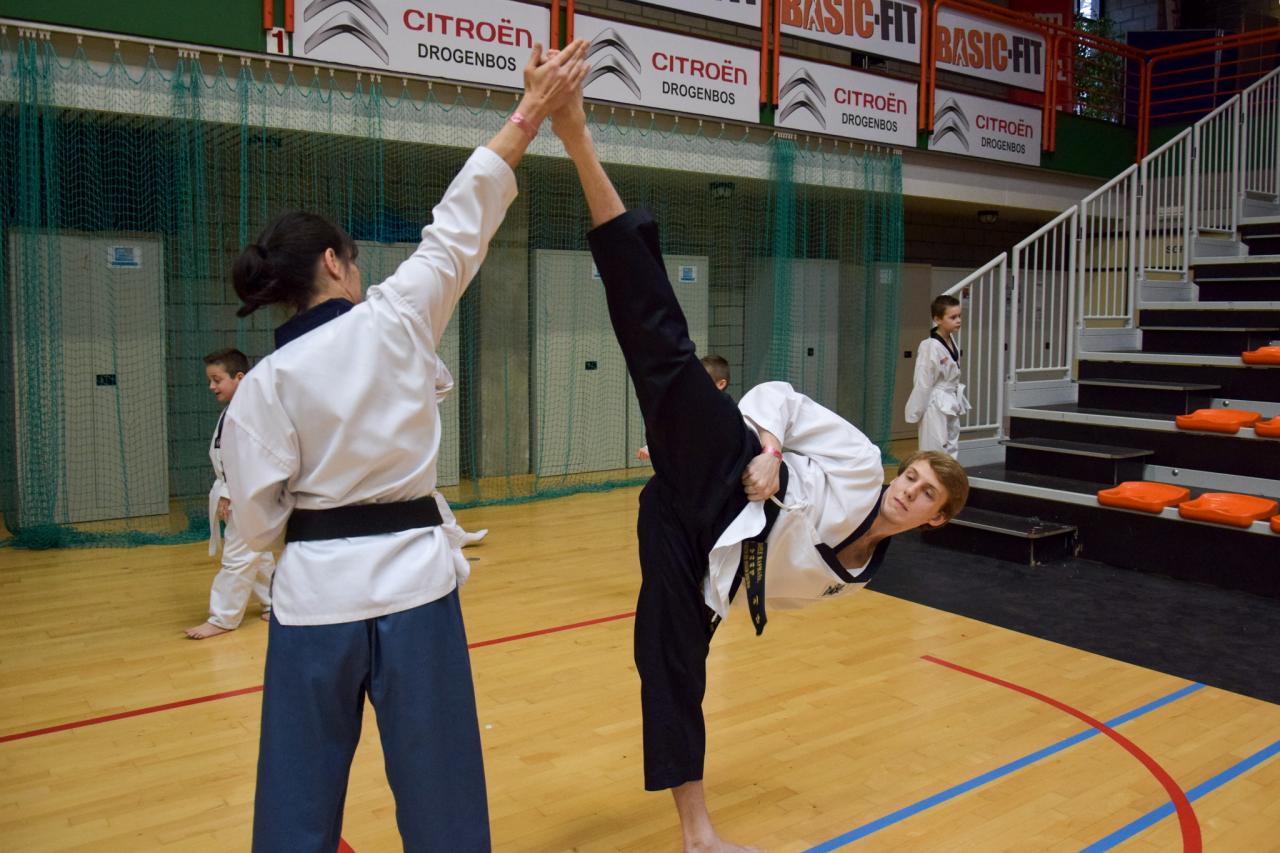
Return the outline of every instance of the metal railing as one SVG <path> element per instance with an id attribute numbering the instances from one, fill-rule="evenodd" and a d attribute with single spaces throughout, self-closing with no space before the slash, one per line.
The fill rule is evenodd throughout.
<path id="1" fill-rule="evenodd" d="M 1273 73 L 1250 86 L 1242 93 L 1240 110 L 1242 124 L 1240 136 L 1241 144 L 1240 160 L 1243 192 L 1256 194 L 1280 202 L 1280 75 Z"/>
<path id="2" fill-rule="evenodd" d="M 1212 111 L 1192 127 L 1192 150 L 1193 161 L 1191 219 L 1189 229 L 1191 236 L 1207 231 L 1233 235 L 1238 226 L 1240 181 L 1240 98 L 1235 98 Z"/>
<path id="3" fill-rule="evenodd" d="M 1069 377 L 1074 351 L 1073 319 L 1075 306 L 1078 206 L 1073 206 L 1016 245 L 1011 256 L 1012 313 L 1010 327 L 1010 355 L 1013 379 L 1047 379 Z"/>
<path id="4" fill-rule="evenodd" d="M 1235 235 L 1245 197 L 1280 204 L 1280 69 L 1275 69 L 1017 244 L 946 291 L 960 299 L 965 319 L 962 370 L 972 409 L 961 421 L 962 431 L 991 430 L 1000 437 L 1012 388 L 1019 382 L 1071 379 L 1078 332 L 1092 321 L 1135 328 L 1142 281 L 1156 279 L 1186 281 L 1196 237 Z"/>
<path id="5" fill-rule="evenodd" d="M 1079 241 L 1077 264 L 1080 316 L 1082 320 L 1132 321 L 1137 289 L 1138 271 L 1137 235 L 1138 231 L 1138 166 L 1133 165 L 1080 202 Z"/>
<path id="6" fill-rule="evenodd" d="M 964 353 L 961 362 L 962 382 L 966 387 L 971 409 L 961 420 L 962 431 L 989 430 L 1001 431 L 1004 408 L 1004 377 L 1007 371 L 1005 344 L 1007 340 L 1006 294 L 1007 258 L 1003 253 L 960 281 L 947 292 L 960 300 L 965 330 L 958 336 L 957 345 Z"/>
<path id="7" fill-rule="evenodd" d="M 1185 275 L 1187 271 L 1188 208 L 1192 193 L 1192 129 L 1186 129 L 1152 152 L 1139 163 L 1139 215 L 1137 249 L 1140 272 Z"/>

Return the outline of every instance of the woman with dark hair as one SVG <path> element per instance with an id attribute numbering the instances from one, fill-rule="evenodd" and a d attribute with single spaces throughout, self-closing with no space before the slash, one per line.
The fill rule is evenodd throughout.
<path id="1" fill-rule="evenodd" d="M 244 316 L 265 305 L 291 306 L 297 313 L 276 332 L 277 349 L 244 378 L 226 418 L 221 442 L 238 529 L 253 548 L 266 549 L 282 535 L 286 543 L 275 577 L 265 681 L 254 825 L 254 850 L 331 852 L 338 847 L 350 763 L 359 739 L 365 694 L 374 706 L 405 850 L 489 850 L 487 805 L 473 690 L 457 587 L 468 575 L 468 563 L 443 529 L 434 491 L 441 434 L 436 390 L 448 372 L 435 351 L 447 323 L 516 193 L 514 169 L 545 116 L 579 88 L 587 71 L 584 41 L 544 59 L 537 45 L 524 72 L 526 89 L 517 110 L 486 146 L 476 149 L 441 199 L 416 251 L 362 301 L 356 246 L 341 229 L 317 214 L 294 212 L 277 217 L 237 260 L 232 274 Z"/>

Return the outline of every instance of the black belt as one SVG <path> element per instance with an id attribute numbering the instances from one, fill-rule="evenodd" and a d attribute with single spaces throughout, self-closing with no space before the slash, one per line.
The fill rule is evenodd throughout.
<path id="1" fill-rule="evenodd" d="M 433 495 L 401 502 L 350 505 L 321 510 L 294 509 L 288 521 L 285 536 L 285 542 L 325 540 L 376 535 L 442 525 L 439 507 Z"/>
<path id="2" fill-rule="evenodd" d="M 764 501 L 765 525 L 759 533 L 742 541 L 740 563 L 730 590 L 729 599 L 730 603 L 745 580 L 748 607 L 757 636 L 761 635 L 767 622 L 765 610 L 765 570 L 768 538 L 782 508 L 774 500 L 781 501 L 785 500 L 789 476 L 787 467 L 784 462 L 779 468 L 779 488 L 773 497 Z M 721 619 L 717 614 L 712 620 L 712 632 L 717 628 Z"/>

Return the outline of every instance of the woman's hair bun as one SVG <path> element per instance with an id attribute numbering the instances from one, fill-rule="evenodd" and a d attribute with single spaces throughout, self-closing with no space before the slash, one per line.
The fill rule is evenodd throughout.
<path id="1" fill-rule="evenodd" d="M 261 307 L 274 304 L 288 305 L 300 311 L 306 308 L 316 287 L 315 272 L 317 263 L 327 249 L 333 249 L 338 256 L 347 261 L 353 261 L 356 254 L 355 244 L 345 231 L 323 216 L 303 211 L 289 211 L 278 216 L 266 227 L 255 242 L 246 246 L 233 265 L 232 274 L 234 289 L 243 303 L 236 316 L 245 317 Z"/>
<path id="2" fill-rule="evenodd" d="M 232 274 L 233 286 L 243 305 L 237 310 L 237 317 L 245 317 L 259 308 L 274 302 L 270 297 L 272 278 L 268 253 L 256 242 L 246 247 L 237 258 L 233 265 Z"/>

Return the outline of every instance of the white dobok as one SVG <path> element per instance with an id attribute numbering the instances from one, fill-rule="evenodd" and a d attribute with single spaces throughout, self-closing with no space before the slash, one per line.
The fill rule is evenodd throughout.
<path id="1" fill-rule="evenodd" d="M 441 436 L 437 394 L 453 384 L 436 350 L 456 305 L 484 259 L 488 245 L 516 194 L 515 174 L 499 155 L 484 147 L 476 149 L 433 211 L 433 223 L 422 230 L 422 243 L 387 280 L 369 289 L 365 301 L 273 352 L 244 377 L 228 412 L 223 441 L 234 510 L 250 546 L 266 548 L 282 534 L 293 508 L 319 510 L 355 504 L 407 501 L 433 495 Z M 457 524 L 342 539 L 289 542 L 276 569 L 273 610 L 283 625 L 320 625 L 368 619 L 413 608 L 447 595 L 470 574 Z"/>
<path id="2" fill-rule="evenodd" d="M 954 458 L 958 454 L 959 420 L 970 408 L 961 379 L 962 375 L 958 362 L 946 345 L 936 335 L 921 341 L 917 351 L 913 389 L 905 408 L 905 417 L 908 423 L 918 423 L 919 450 L 938 450 L 946 452 Z"/>
<path id="3" fill-rule="evenodd" d="M 882 493 L 884 474 L 879 449 L 857 428 L 784 382 L 769 382 L 754 387 L 743 396 L 739 406 L 750 428 L 770 431 L 783 444 L 783 462 L 788 468 L 788 483 L 781 509 L 767 539 L 766 604 L 768 609 L 794 609 L 862 588 L 866 581 L 850 583 L 836 575 L 816 548 L 819 543 L 834 547 L 850 536 L 877 507 Z M 764 501 L 750 502 L 722 533 L 711 551 L 703 599 L 721 617 L 727 616 L 731 588 L 740 563 L 742 541 L 758 534 L 765 526 Z M 846 568 L 856 578 L 867 567 Z"/>

